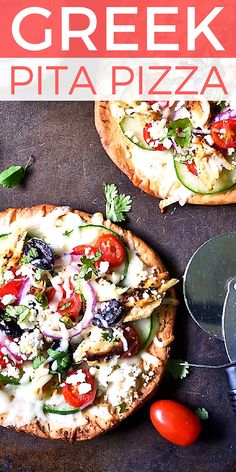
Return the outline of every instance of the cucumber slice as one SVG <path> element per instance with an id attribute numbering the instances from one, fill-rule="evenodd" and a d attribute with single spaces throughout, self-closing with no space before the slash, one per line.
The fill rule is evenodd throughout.
<path id="1" fill-rule="evenodd" d="M 129 262 L 129 257 L 128 252 L 125 246 L 120 239 L 119 235 L 118 235 L 113 231 L 100 225 L 95 225 L 89 224 L 87 225 L 81 226 L 77 229 L 84 234 L 85 230 L 86 232 L 86 242 L 87 240 L 89 245 L 90 244 L 94 243 L 98 237 L 98 229 L 99 231 L 99 235 L 103 233 L 109 233 L 115 235 L 120 241 L 124 248 L 125 252 L 125 261 L 122 268 L 123 276 L 121 283 L 123 284 L 128 272 Z"/>
<path id="2" fill-rule="evenodd" d="M 74 414 L 80 411 L 80 409 L 79 408 L 66 410 L 62 409 L 64 410 L 58 409 L 57 407 L 49 406 L 51 405 L 46 405 L 44 404 L 43 408 L 43 412 L 46 414 L 54 414 L 63 415 Z"/>
<path id="3" fill-rule="evenodd" d="M 123 133 L 127 139 L 128 139 L 134 144 L 143 149 L 151 151 L 155 150 L 147 144 L 143 137 L 143 126 L 140 120 L 134 117 L 128 116 L 127 116 L 120 122 L 120 126 Z M 134 142 L 132 139 L 137 138 L 138 142 Z"/>
<path id="4" fill-rule="evenodd" d="M 193 192 L 199 194 L 214 194 L 222 192 L 227 190 L 233 187 L 236 183 L 236 170 L 230 171 L 225 169 L 221 172 L 220 177 L 217 182 L 213 189 L 209 193 L 209 191 L 203 182 L 198 177 L 194 175 L 188 170 L 187 165 L 176 161 L 174 163 L 176 174 L 181 183 L 187 188 Z"/>
<path id="5" fill-rule="evenodd" d="M 147 345 L 151 339 L 153 333 L 154 323 L 153 314 L 151 317 L 139 320 L 134 323 L 134 327 L 138 334 L 140 339 L 141 345 L 140 350 L 143 350 Z"/>

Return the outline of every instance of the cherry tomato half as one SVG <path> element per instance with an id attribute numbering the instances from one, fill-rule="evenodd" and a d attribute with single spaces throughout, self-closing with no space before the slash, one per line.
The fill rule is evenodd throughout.
<path id="1" fill-rule="evenodd" d="M 6 295 L 10 294 L 18 298 L 20 290 L 24 281 L 24 279 L 16 279 L 11 281 L 10 281 L 0 288 L 0 298 L 1 298 Z"/>
<path id="2" fill-rule="evenodd" d="M 156 150 L 163 151 L 167 149 L 161 144 L 159 144 L 156 146 L 154 147 L 150 145 L 154 143 L 158 140 L 151 138 L 149 129 L 153 126 L 152 125 L 151 123 L 146 123 L 146 124 L 143 130 L 143 137 L 147 144 L 151 146 L 153 150 Z"/>
<path id="3" fill-rule="evenodd" d="M 93 402 L 96 395 L 96 390 L 95 381 L 87 369 L 82 369 L 82 371 L 85 375 L 85 382 L 91 385 L 91 389 L 88 393 L 80 394 L 78 389 L 81 384 L 79 382 L 75 385 L 65 383 L 65 384 L 62 388 L 62 393 L 66 402 L 73 407 L 78 408 L 84 408 L 89 405 Z M 72 375 L 76 375 L 77 371 L 70 373 L 67 379 Z"/>
<path id="4" fill-rule="evenodd" d="M 180 446 L 188 446 L 194 443 L 198 437 L 202 429 L 200 420 L 198 416 L 186 407 L 172 400 L 160 400 L 152 404 L 150 410 L 150 417 L 154 426 L 160 434 L 162 436 L 169 441 Z"/>
<path id="5" fill-rule="evenodd" d="M 56 291 L 54 287 L 51 287 L 47 289 L 47 298 L 49 303 L 51 302 L 54 297 L 55 293 L 56 293 Z"/>
<path id="6" fill-rule="evenodd" d="M 74 292 L 70 298 L 64 298 L 59 302 L 57 310 L 62 316 L 66 316 L 71 318 L 75 322 L 78 318 L 79 313 L 81 309 L 82 304 L 81 297 L 77 294 L 75 293 Z"/>
<path id="7" fill-rule="evenodd" d="M 125 256 L 126 256 L 124 247 L 123 246 L 117 237 L 111 234 L 102 234 L 97 240 L 94 248 L 95 248 L 96 251 L 100 251 L 102 253 L 101 260 L 109 262 L 110 267 L 116 267 L 121 265 L 125 260 Z"/>
<path id="8" fill-rule="evenodd" d="M 224 120 L 216 122 L 217 123 L 212 124 L 211 129 L 211 134 L 212 138 L 217 146 L 223 149 L 235 148 L 236 146 L 236 120 L 234 119 L 227 119 L 229 120 Z"/>
<path id="9" fill-rule="evenodd" d="M 128 350 L 126 351 L 123 350 L 123 343 L 122 346 L 122 352 L 120 352 L 120 357 L 123 358 L 129 358 L 134 356 L 137 355 L 140 349 L 140 340 L 138 335 L 135 329 L 129 325 L 128 324 L 124 324 L 123 326 L 122 324 L 123 333 L 128 345 Z"/>
<path id="10" fill-rule="evenodd" d="M 198 173 L 195 162 L 192 159 L 191 161 L 187 161 L 187 167 L 190 173 L 191 172 L 193 175 L 198 176 Z"/>

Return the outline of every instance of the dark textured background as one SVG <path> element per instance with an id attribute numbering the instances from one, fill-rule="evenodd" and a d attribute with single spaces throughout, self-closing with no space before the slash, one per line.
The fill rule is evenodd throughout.
<path id="1" fill-rule="evenodd" d="M 157 201 L 134 187 L 109 159 L 101 146 L 93 124 L 93 103 L 58 103 L 2 102 L 0 106 L 0 170 L 12 164 L 25 164 L 30 154 L 35 155 L 35 163 L 30 170 L 23 187 L 13 190 L 0 189 L 0 209 L 44 203 L 67 205 L 91 212 L 104 211 L 103 191 L 101 185 L 103 181 L 116 183 L 121 191 L 128 193 L 133 197 L 133 210 L 126 225 L 153 246 L 159 252 L 172 274 L 181 278 L 190 256 L 201 243 L 214 235 L 236 230 L 235 219 L 235 206 L 221 207 L 171 206 L 164 215 L 160 214 Z M 192 370 L 189 376 L 181 381 L 166 379 L 155 398 L 174 398 L 193 408 L 204 407 L 209 411 L 209 420 L 205 422 L 203 434 L 196 444 L 188 448 L 180 448 L 169 443 L 160 437 L 151 424 L 149 418 L 149 405 L 147 405 L 112 432 L 86 443 L 70 444 L 59 441 L 42 440 L 0 428 L 0 471 L 7 472 L 102 472 L 196 472 L 236 472 L 236 424 L 227 396 L 227 386 L 223 371 Z M 210 337 L 193 323 L 183 306 L 177 311 L 176 338 L 173 355 L 194 362 L 222 363 L 226 361 L 223 343 Z M 179 298 L 183 296 L 179 285 Z"/>

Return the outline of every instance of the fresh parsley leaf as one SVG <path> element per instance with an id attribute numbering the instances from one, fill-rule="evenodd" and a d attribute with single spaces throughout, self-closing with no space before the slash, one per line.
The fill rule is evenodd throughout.
<path id="1" fill-rule="evenodd" d="M 42 364 L 45 360 L 45 358 L 41 356 L 37 356 L 33 361 L 32 366 L 33 364 L 33 369 L 37 370 L 35 369 L 39 368 L 40 364 L 41 366 Z"/>
<path id="2" fill-rule="evenodd" d="M 48 307 L 48 300 L 45 294 L 39 293 L 37 294 L 35 294 L 35 298 L 39 304 L 40 303 L 42 306 L 42 308 L 44 308 Z"/>
<path id="3" fill-rule="evenodd" d="M 62 316 L 60 319 L 60 321 L 64 323 L 67 328 L 68 329 L 69 329 L 73 328 L 74 324 L 72 320 L 67 316 Z"/>
<path id="4" fill-rule="evenodd" d="M 97 251 L 95 257 L 89 258 L 85 257 L 87 256 L 82 256 L 81 258 L 81 262 L 82 264 L 80 265 L 81 269 L 79 275 L 79 279 L 83 278 L 86 280 L 87 280 L 91 279 L 93 274 L 97 275 L 97 271 L 95 266 L 95 262 L 96 262 L 100 259 L 102 255 L 101 251 Z"/>
<path id="5" fill-rule="evenodd" d="M 115 184 L 108 184 L 104 183 L 103 185 L 105 193 L 106 203 L 106 218 L 114 222 L 120 222 L 125 221 L 127 215 L 126 214 L 131 210 L 132 206 L 132 200 L 130 196 L 123 194 L 119 194 L 118 190 Z"/>
<path id="6" fill-rule="evenodd" d="M 6 385 L 10 384 L 11 385 L 19 385 L 20 383 L 20 379 L 18 378 L 7 376 L 3 376 L 5 375 L 0 374 L 0 384 Z"/>
<path id="7" fill-rule="evenodd" d="M 36 248 L 32 247 L 31 247 L 26 255 L 21 259 L 21 263 L 24 264 L 26 264 L 31 263 L 31 262 L 39 257 L 39 254 Z"/>
<path id="8" fill-rule="evenodd" d="M 225 101 L 218 101 L 216 105 L 217 105 L 219 111 L 220 111 L 224 110 L 227 106 L 227 102 Z"/>
<path id="9" fill-rule="evenodd" d="M 188 362 L 184 361 L 180 359 L 171 359 L 168 361 L 167 368 L 167 372 L 175 379 L 182 379 L 186 377 L 189 373 L 189 366 Z"/>
<path id="10" fill-rule="evenodd" d="M 68 230 L 64 232 L 63 235 L 69 237 L 70 237 L 74 230 Z"/>
<path id="11" fill-rule="evenodd" d="M 5 233 L 7 234 L 2 234 L 0 235 L 0 239 L 4 239 L 8 237 L 11 233 Z"/>
<path id="12" fill-rule="evenodd" d="M 198 408 L 195 412 L 199 417 L 202 421 L 203 419 L 203 421 L 208 419 L 209 415 L 208 411 L 204 408 Z"/>
<path id="13" fill-rule="evenodd" d="M 126 403 L 125 402 L 121 402 L 123 403 L 119 404 L 119 413 L 121 414 L 125 412 L 126 407 Z"/>
<path id="14" fill-rule="evenodd" d="M 47 271 L 43 270 L 45 269 L 37 268 L 35 272 L 35 279 L 38 281 L 40 281 L 42 277 L 45 273 Z"/>
<path id="15" fill-rule="evenodd" d="M 48 355 L 55 361 L 57 362 L 57 367 L 55 371 L 52 372 L 54 373 L 58 373 L 62 376 L 64 375 L 67 368 L 69 367 L 70 363 L 70 356 L 67 352 L 61 351 L 57 351 L 53 349 L 49 348 L 47 351 Z"/>
<path id="16" fill-rule="evenodd" d="M 102 332 L 101 335 L 101 337 L 105 340 L 109 342 L 113 342 L 114 338 L 113 335 L 107 332 Z"/>
<path id="17" fill-rule="evenodd" d="M 26 306 L 21 305 L 17 306 L 8 305 L 5 312 L 4 317 L 5 321 L 9 321 L 13 318 L 18 318 L 18 322 L 21 323 L 26 322 L 28 318 L 30 315 L 30 311 L 28 307 Z"/>
<path id="18" fill-rule="evenodd" d="M 60 307 L 60 311 L 66 310 L 68 308 L 73 304 L 70 302 L 68 302 L 66 303 Z"/>
<path id="19" fill-rule="evenodd" d="M 19 166 L 12 166 L 4 170 L 0 173 L 0 185 L 7 188 L 14 188 L 20 185 L 25 176 L 25 174 L 29 166 L 32 164 L 33 160 L 33 156 L 31 156 L 26 166 L 25 167 Z"/>
<path id="20" fill-rule="evenodd" d="M 168 129 L 168 137 L 172 137 L 176 143 L 176 144 L 182 148 L 188 148 L 190 144 L 192 136 L 192 126 L 191 122 L 188 117 L 183 119 L 179 119 L 171 122 Z"/>

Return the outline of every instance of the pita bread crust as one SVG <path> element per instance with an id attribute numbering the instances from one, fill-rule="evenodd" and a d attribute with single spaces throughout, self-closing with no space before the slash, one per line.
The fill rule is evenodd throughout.
<path id="1" fill-rule="evenodd" d="M 103 146 L 109 156 L 119 169 L 124 172 L 134 185 L 149 194 L 157 198 L 161 198 L 159 194 L 159 189 L 158 182 L 153 180 L 148 179 L 135 168 L 131 155 L 133 149 L 135 145 L 127 138 L 123 134 L 117 121 L 112 116 L 108 101 L 99 101 L 95 103 L 95 124 Z M 188 203 L 202 205 L 219 205 L 236 203 L 236 187 L 233 190 L 213 195 L 206 195 L 194 194 L 188 201 Z"/>
<path id="2" fill-rule="evenodd" d="M 121 415 L 112 415 L 111 419 L 105 420 L 88 413 L 86 416 L 88 423 L 84 426 L 73 429 L 62 428 L 58 429 L 52 429 L 47 421 L 37 420 L 28 425 L 14 428 L 18 431 L 22 431 L 44 438 L 66 439 L 71 441 L 76 440 L 87 440 L 104 433 L 110 429 L 118 425 L 120 421 L 128 416 L 142 406 L 155 392 L 164 373 L 166 363 L 168 359 L 169 344 L 173 341 L 173 330 L 176 311 L 176 306 L 166 306 L 164 311 L 162 328 L 157 337 L 166 345 L 161 348 L 152 342 L 147 351 L 154 356 L 159 359 L 158 366 L 152 369 L 154 373 L 153 377 L 146 387 L 142 387 L 139 398 Z M 127 231 L 106 220 L 103 225 L 111 229 L 121 236 L 125 241 L 134 247 L 143 262 L 149 266 L 156 268 L 163 273 L 166 270 L 161 260 L 154 250 L 153 250 L 140 239 L 129 231 Z M 50 205 L 41 205 L 30 208 L 8 209 L 0 214 L 0 225 L 18 222 L 23 218 L 30 218 L 36 214 L 43 216 L 47 215 L 58 207 Z M 89 223 L 92 215 L 84 212 L 68 209 L 72 212 L 81 216 L 83 220 Z M 0 424 L 3 424 L 6 415 L 0 415 Z M 175 299 L 175 291 L 171 288 L 171 296 Z"/>

